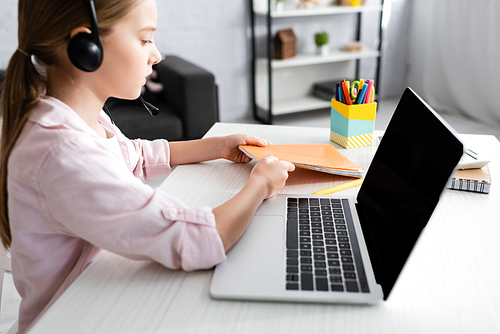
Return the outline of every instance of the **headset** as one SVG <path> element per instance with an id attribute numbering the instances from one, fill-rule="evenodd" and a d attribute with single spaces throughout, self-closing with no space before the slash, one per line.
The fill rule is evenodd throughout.
<path id="1" fill-rule="evenodd" d="M 91 27 L 91 32 L 90 34 L 82 32 L 71 38 L 67 48 L 67 52 L 70 60 L 74 66 L 83 71 L 88 72 L 92 72 L 98 69 L 102 63 L 103 57 L 103 49 L 99 39 L 98 25 L 94 2 L 93 0 L 85 0 L 88 5 Z"/>
<path id="2" fill-rule="evenodd" d="M 96 14 L 95 5 L 93 0 L 84 0 L 88 5 L 89 14 L 91 26 L 91 32 L 90 34 L 82 32 L 72 37 L 68 44 L 67 51 L 70 60 L 73 65 L 79 69 L 86 72 L 94 72 L 99 68 L 103 60 L 103 49 L 99 37 L 97 16 Z M 140 95 L 140 100 L 149 113 L 154 117 L 158 115 L 160 109 L 145 101 Z M 114 123 L 108 108 L 104 104 L 104 109 L 113 123 Z"/>

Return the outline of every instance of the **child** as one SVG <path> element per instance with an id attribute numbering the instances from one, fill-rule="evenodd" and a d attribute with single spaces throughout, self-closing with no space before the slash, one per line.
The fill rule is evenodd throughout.
<path id="1" fill-rule="evenodd" d="M 98 31 L 91 14 L 94 4 L 92 0 L 19 0 L 19 47 L 12 57 L 7 70 L 2 100 L 3 120 L 1 149 L 0 192 L 1 233 L 3 245 L 11 250 L 15 285 L 22 298 L 19 319 L 19 333 L 24 333 L 35 320 L 75 279 L 103 248 L 133 259 L 154 260 L 167 267 L 188 270 L 212 267 L 225 259 L 225 253 L 241 236 L 258 206 L 283 186 L 293 165 L 270 156 L 258 162 L 251 172 L 248 182 L 234 198 L 216 208 L 190 208 L 160 190 L 155 190 L 142 183 L 144 179 L 166 177 L 173 166 L 221 158 L 243 163 L 250 160 L 237 149 L 240 144 L 267 145 L 267 141 L 247 135 L 235 135 L 184 142 L 130 140 L 125 138 L 101 109 L 108 96 L 136 100 L 153 66 L 161 60 L 153 41 L 153 35 L 157 24 L 155 0 L 95 0 L 98 23 Z M 75 36 L 89 39 L 90 59 L 77 59 L 85 50 L 68 46 Z M 41 75 L 33 65 L 33 56 L 47 74 Z M 99 41 L 102 45 L 102 64 L 99 64 Z"/>

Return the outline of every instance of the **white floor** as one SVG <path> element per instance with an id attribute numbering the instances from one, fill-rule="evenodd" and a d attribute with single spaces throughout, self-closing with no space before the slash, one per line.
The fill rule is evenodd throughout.
<path id="1" fill-rule="evenodd" d="M 0 312 L 0 334 L 6 333 L 17 317 L 20 299 L 14 287 L 12 276 L 7 274 L 4 281 L 4 288 L 2 300 L 2 308 Z M 316 127 L 329 127 L 330 121 L 330 111 L 326 109 L 324 110 L 313 111 L 279 116 L 275 116 L 273 124 L 280 125 Z M 441 116 L 459 133 L 487 134 L 494 135 L 500 140 L 500 127 L 492 127 L 486 124 L 481 124 L 458 115 L 451 115 L 443 114 Z M 399 99 L 397 98 L 391 98 L 380 101 L 379 104 L 375 124 L 375 129 L 384 131 L 394 111 Z M 153 187 L 159 186 L 164 180 L 153 180 L 146 182 Z M 258 123 L 253 120 L 246 120 L 243 122 L 252 123 Z"/>

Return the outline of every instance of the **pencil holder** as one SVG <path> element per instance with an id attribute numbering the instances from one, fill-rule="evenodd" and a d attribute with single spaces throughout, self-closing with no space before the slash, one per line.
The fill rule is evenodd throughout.
<path id="1" fill-rule="evenodd" d="M 373 145 L 373 135 L 377 103 L 375 102 L 366 104 L 346 105 L 332 98 L 331 107 L 331 113 L 330 140 L 345 148 L 354 148 Z"/>

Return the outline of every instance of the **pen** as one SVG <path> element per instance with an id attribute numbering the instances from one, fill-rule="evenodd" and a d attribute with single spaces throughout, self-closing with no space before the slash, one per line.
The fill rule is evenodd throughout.
<path id="1" fill-rule="evenodd" d="M 325 195 L 332 194 L 332 193 L 344 190 L 361 185 L 364 179 L 365 178 L 362 178 L 331 187 L 321 190 L 314 192 L 313 195 Z"/>

